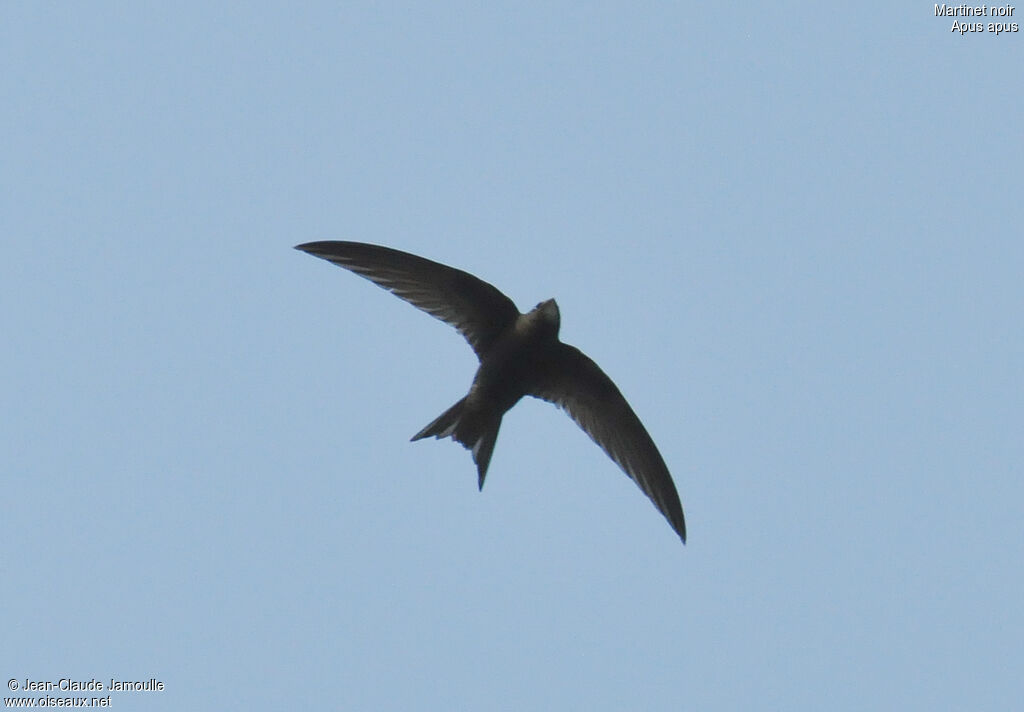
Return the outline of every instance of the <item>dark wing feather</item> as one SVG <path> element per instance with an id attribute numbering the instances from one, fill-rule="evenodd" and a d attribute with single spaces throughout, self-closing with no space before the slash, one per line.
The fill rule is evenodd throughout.
<path id="1" fill-rule="evenodd" d="M 299 245 L 295 248 L 324 259 L 366 278 L 420 309 L 456 328 L 467 340 L 479 358 L 483 357 L 500 334 L 515 321 L 519 313 L 513 302 L 493 286 L 463 271 L 404 252 L 385 247 L 355 242 L 323 241 Z"/>
<path id="2" fill-rule="evenodd" d="M 574 347 L 560 343 L 541 373 L 538 386 L 531 390 L 531 395 L 553 403 L 567 412 L 571 417 L 636 483 L 667 519 L 684 543 L 686 539 L 685 520 L 677 491 L 666 465 L 648 432 L 613 382 L 591 359 Z"/>

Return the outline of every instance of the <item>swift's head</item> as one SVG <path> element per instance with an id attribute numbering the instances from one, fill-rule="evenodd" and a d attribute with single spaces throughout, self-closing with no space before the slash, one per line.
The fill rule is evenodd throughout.
<path id="1" fill-rule="evenodd" d="M 554 328 L 556 333 L 560 326 L 560 312 L 556 302 L 553 298 L 540 303 L 534 308 L 533 312 L 536 312 L 544 323 Z"/>
<path id="2" fill-rule="evenodd" d="M 552 338 L 557 338 L 560 327 L 560 314 L 558 306 L 554 299 L 550 299 L 536 305 L 531 311 L 524 315 L 523 321 L 529 330 L 542 333 Z"/>

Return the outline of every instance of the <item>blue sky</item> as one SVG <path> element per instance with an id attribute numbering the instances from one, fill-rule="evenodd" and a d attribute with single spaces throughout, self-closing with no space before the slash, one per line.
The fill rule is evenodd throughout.
<path id="1" fill-rule="evenodd" d="M 1024 506 L 1022 418 L 1022 34 L 955 34 L 929 3 L 862 3 L 854 7 L 782 2 L 768 5 L 384 3 L 222 4 L 5 3 L 0 11 L 2 158 L 0 293 L 4 334 L 0 463 L 4 482 L 0 670 L 12 679 L 160 679 L 164 692 L 112 693 L 116 709 L 554 709 L 1014 709 L 1024 695 Z M 320 238 L 383 243 L 474 272 L 527 308 L 551 296 L 561 305 L 563 339 L 591 355 L 619 385 L 659 445 L 680 490 L 690 534 L 685 548 L 641 493 L 565 415 L 541 401 L 523 401 L 506 417 L 482 494 L 468 453 L 449 442 L 407 440 L 467 390 L 476 360 L 458 333 L 349 273 L 290 248 Z"/>

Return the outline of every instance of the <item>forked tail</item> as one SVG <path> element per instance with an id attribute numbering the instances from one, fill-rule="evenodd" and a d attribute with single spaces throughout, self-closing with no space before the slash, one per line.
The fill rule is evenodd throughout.
<path id="1" fill-rule="evenodd" d="M 448 409 L 410 439 L 414 441 L 431 436 L 438 438 L 451 437 L 472 452 L 473 459 L 478 469 L 478 487 L 482 490 L 488 467 L 495 445 L 502 417 L 487 417 L 483 414 L 467 410 L 464 397 Z"/>

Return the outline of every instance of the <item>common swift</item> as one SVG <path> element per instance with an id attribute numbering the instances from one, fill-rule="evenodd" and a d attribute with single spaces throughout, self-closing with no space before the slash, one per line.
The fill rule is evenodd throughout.
<path id="1" fill-rule="evenodd" d="M 295 248 L 321 258 L 364 277 L 420 309 L 456 328 L 467 340 L 481 362 L 468 394 L 412 437 L 412 442 L 432 435 L 439 439 L 450 437 L 470 450 L 478 471 L 478 487 L 482 489 L 503 415 L 526 395 L 546 400 L 563 409 L 648 496 L 685 544 L 686 534 L 684 517 L 677 491 L 666 465 L 648 432 L 611 379 L 589 358 L 575 347 L 559 341 L 560 311 L 554 299 L 545 300 L 523 315 L 499 289 L 464 271 L 391 248 L 356 242 L 322 241 L 299 245 Z"/>

